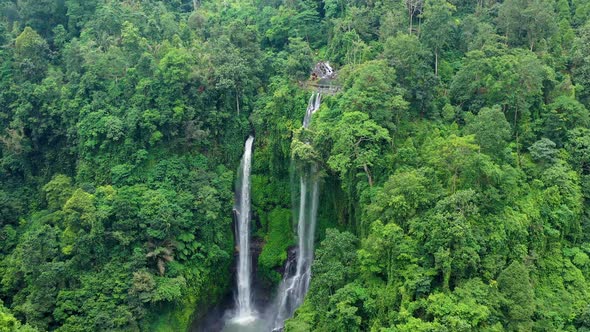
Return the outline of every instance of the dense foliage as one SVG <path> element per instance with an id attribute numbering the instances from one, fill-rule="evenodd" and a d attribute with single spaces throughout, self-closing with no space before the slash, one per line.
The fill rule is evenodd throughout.
<path id="1" fill-rule="evenodd" d="M 181 331 L 230 290 L 234 249 L 232 231 L 233 184 L 245 137 L 252 132 L 256 134 L 253 176 L 254 236 L 264 245 L 258 261 L 258 275 L 270 289 L 280 280 L 279 272 L 294 241 L 291 190 L 293 168 L 310 161 L 319 164 L 322 184 L 316 257 L 309 295 L 286 327 L 286 331 L 590 331 L 590 0 L 286 0 L 127 0 L 0 0 L 0 331 Z M 304 84 L 315 62 L 328 59 L 338 70 L 339 93 L 325 97 L 308 130 L 300 129 L 310 91 Z"/>

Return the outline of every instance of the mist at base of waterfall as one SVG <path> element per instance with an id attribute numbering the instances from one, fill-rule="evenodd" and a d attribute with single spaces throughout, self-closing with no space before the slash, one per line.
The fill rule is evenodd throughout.
<path id="1" fill-rule="evenodd" d="M 268 322 L 256 316 L 247 316 L 245 317 L 239 317 L 228 320 L 223 327 L 222 332 L 260 332 L 269 331 Z"/>
<path id="2" fill-rule="evenodd" d="M 233 310 L 225 312 L 223 316 L 223 322 L 222 327 L 216 331 L 219 332 L 278 332 L 283 331 L 283 324 L 277 326 L 276 321 L 276 303 L 271 302 L 263 305 L 264 311 L 254 311 L 252 315 L 243 316 L 239 316 L 236 311 Z M 215 332 L 215 331 L 206 329 L 202 332 Z"/>

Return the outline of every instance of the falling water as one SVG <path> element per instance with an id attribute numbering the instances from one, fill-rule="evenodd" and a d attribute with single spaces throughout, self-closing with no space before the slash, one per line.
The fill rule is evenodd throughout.
<path id="1" fill-rule="evenodd" d="M 298 236 L 298 248 L 296 262 L 296 268 L 293 275 L 292 267 L 287 266 L 284 278 L 279 287 L 278 296 L 276 306 L 276 312 L 274 316 L 273 329 L 278 331 L 283 327 L 285 320 L 291 317 L 296 309 L 301 305 L 309 287 L 311 276 L 311 267 L 313 259 L 315 231 L 316 225 L 319 196 L 319 187 L 317 179 L 317 166 L 313 165 L 302 172 L 300 179 L 300 191 L 297 234 Z M 313 93 L 310 99 L 303 122 L 303 126 L 306 130 L 311 122 L 311 116 L 319 109 L 321 102 L 321 95 L 318 93 Z"/>
<path id="2" fill-rule="evenodd" d="M 313 72 L 319 77 L 323 79 L 331 79 L 335 78 L 335 72 L 328 62 L 320 62 L 316 64 L 316 65 Z"/>
<path id="3" fill-rule="evenodd" d="M 236 231 L 239 254 L 238 259 L 237 278 L 236 316 L 234 320 L 246 322 L 255 318 L 254 317 L 251 298 L 251 270 L 250 247 L 250 174 L 252 154 L 252 149 L 254 137 L 250 136 L 245 143 L 245 148 L 243 157 L 241 161 L 237 190 L 236 209 L 237 218 Z"/>

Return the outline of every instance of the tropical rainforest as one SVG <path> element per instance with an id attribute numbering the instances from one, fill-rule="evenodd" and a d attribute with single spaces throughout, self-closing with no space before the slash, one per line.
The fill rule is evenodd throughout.
<path id="1" fill-rule="evenodd" d="M 252 235 L 261 246 L 256 272 L 268 290 L 276 289 L 289 248 L 297 244 L 292 205 L 293 167 L 307 163 L 319 164 L 320 196 L 313 277 L 304 303 L 286 323 L 285 331 L 590 331 L 590 0 L 0 0 L 0 331 L 184 331 L 232 289 L 235 254 L 232 214 L 236 173 L 246 137 L 255 134 L 252 174 Z M 308 84 L 315 63 L 327 60 L 337 71 L 338 93 L 326 94 L 308 129 L 300 128 L 313 87 Z"/>

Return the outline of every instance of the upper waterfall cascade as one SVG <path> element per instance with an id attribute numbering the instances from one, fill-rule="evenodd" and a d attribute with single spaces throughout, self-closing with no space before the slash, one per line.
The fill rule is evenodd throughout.
<path id="1" fill-rule="evenodd" d="M 292 270 L 288 265 L 282 282 L 279 287 L 276 304 L 276 312 L 274 317 L 273 330 L 280 330 L 284 325 L 285 320 L 291 317 L 296 309 L 301 305 L 308 290 L 311 278 L 311 267 L 313 260 L 315 232 L 319 199 L 319 184 L 317 178 L 318 169 L 316 165 L 312 165 L 301 173 L 299 182 L 300 188 L 297 234 L 298 236 L 298 243 L 296 263 L 296 268 L 293 275 Z M 312 116 L 319 108 L 321 104 L 321 93 L 313 93 L 310 99 L 303 122 L 303 128 L 307 129 L 310 125 Z"/>
<path id="2" fill-rule="evenodd" d="M 318 62 L 314 68 L 312 72 L 312 75 L 314 75 L 321 79 L 335 79 L 336 77 L 336 73 L 332 67 L 330 66 L 329 62 Z"/>

